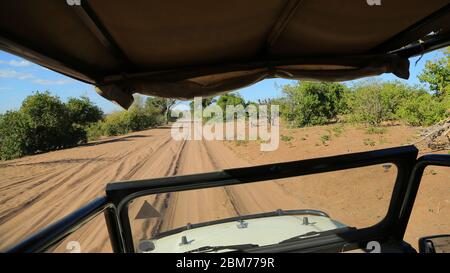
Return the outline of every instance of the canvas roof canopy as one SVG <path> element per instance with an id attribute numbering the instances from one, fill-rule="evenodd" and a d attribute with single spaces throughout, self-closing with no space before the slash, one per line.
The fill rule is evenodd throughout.
<path id="1" fill-rule="evenodd" d="M 450 0 L 335 0 L 232 0 L 220 1 L 202 0 L 178 1 L 134 0 L 130 1 L 112 0 L 17 0 L 13 1 L 0 1 L 0 49 L 14 54 L 71 77 L 94 85 L 100 94 L 127 109 L 133 101 L 133 93 L 185 99 L 190 99 L 196 96 L 210 96 L 247 86 L 267 78 L 301 79 L 331 81 L 349 80 L 386 73 L 392 73 L 401 78 L 409 78 L 409 58 L 450 44 Z"/>

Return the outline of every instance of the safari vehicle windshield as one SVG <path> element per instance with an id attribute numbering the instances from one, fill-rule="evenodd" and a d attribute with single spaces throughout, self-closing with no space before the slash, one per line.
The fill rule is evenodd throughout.
<path id="1" fill-rule="evenodd" d="M 379 164 L 371 166 L 312 175 L 273 180 L 264 182 L 194 190 L 171 192 L 141 196 L 130 201 L 128 207 L 128 215 L 136 252 L 156 253 L 161 252 L 220 252 L 242 250 L 262 246 L 277 244 L 339 232 L 354 228 L 365 228 L 375 225 L 386 216 L 397 175 L 397 167 L 393 164 Z"/>

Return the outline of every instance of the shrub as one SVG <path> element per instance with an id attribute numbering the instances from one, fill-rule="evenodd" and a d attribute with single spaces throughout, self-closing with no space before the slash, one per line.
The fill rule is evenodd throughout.
<path id="1" fill-rule="evenodd" d="M 376 142 L 369 138 L 367 138 L 363 140 L 364 145 L 369 146 L 375 146 L 376 144 Z"/>
<path id="2" fill-rule="evenodd" d="M 127 122 L 127 111 L 123 111 L 121 112 L 115 112 L 111 114 L 110 114 L 105 118 L 103 126 L 103 131 L 106 136 L 114 136 L 124 134 L 130 132 Z"/>
<path id="3" fill-rule="evenodd" d="M 428 126 L 433 124 L 445 118 L 448 114 L 447 110 L 450 108 L 449 102 L 448 100 L 438 101 L 434 96 L 426 93 L 413 97 L 406 101 L 402 105 L 399 110 L 399 117 L 403 120 L 409 124 L 413 126 Z"/>
<path id="4" fill-rule="evenodd" d="M 0 159 L 6 160 L 15 158 L 41 151 L 47 151 L 74 146 L 92 140 L 99 139 L 102 135 L 111 136 L 125 134 L 133 131 L 142 130 L 166 122 L 165 116 L 172 105 L 168 106 L 169 100 L 153 100 L 154 103 L 137 103 L 128 110 L 114 113 L 103 119 L 103 112 L 86 97 L 79 98 L 70 98 L 67 103 L 63 103 L 58 97 L 52 95 L 48 92 L 37 92 L 24 100 L 19 111 L 10 111 L 0 116 Z M 165 103 L 159 108 L 157 102 Z M 162 113 L 162 108 L 167 109 Z"/>
<path id="5" fill-rule="evenodd" d="M 88 97 L 81 97 L 80 99 L 76 98 L 70 98 L 66 104 L 70 121 L 74 123 L 84 126 L 98 121 L 102 119 L 103 115 L 103 111 L 99 107 L 95 105 L 90 101 Z"/>
<path id="6" fill-rule="evenodd" d="M 131 108 L 127 113 L 126 117 L 126 122 L 128 125 L 128 130 L 131 131 L 136 131 L 146 129 L 161 123 L 163 120 L 162 115 L 159 116 L 162 118 L 158 118 L 158 114 L 156 112 L 148 111 L 148 109 L 135 108 Z"/>
<path id="7" fill-rule="evenodd" d="M 386 133 L 387 129 L 386 128 L 378 127 L 374 127 L 373 126 L 369 127 L 366 131 L 367 134 L 382 134 Z"/>
<path id="8" fill-rule="evenodd" d="M 332 128 L 332 132 L 333 131 L 335 136 L 338 137 L 344 132 L 344 127 L 340 124 L 341 125 L 337 125 Z"/>
<path id="9" fill-rule="evenodd" d="M 291 136 L 281 135 L 281 140 L 284 142 L 289 142 L 293 140 L 293 137 Z"/>
<path id="10" fill-rule="evenodd" d="M 87 137 L 88 140 L 91 141 L 97 140 L 101 137 L 105 135 L 103 127 L 104 126 L 104 122 L 102 121 L 99 122 L 90 124 L 85 128 Z"/>
<path id="11" fill-rule="evenodd" d="M 72 147 L 80 144 L 87 143 L 88 139 L 87 136 L 86 127 L 77 124 L 73 124 L 68 130 L 63 140 L 63 145 L 60 147 L 63 148 Z"/>
<path id="12" fill-rule="evenodd" d="M 221 108 L 223 112 L 223 116 L 224 120 L 236 119 L 238 116 L 239 107 L 238 106 L 242 106 L 241 110 L 243 115 L 244 113 L 244 108 L 246 107 L 244 99 L 243 99 L 239 93 L 228 93 L 220 96 L 217 101 L 216 104 Z M 237 112 L 233 113 L 231 113 L 227 111 L 227 106 L 235 106 Z"/>
<path id="13" fill-rule="evenodd" d="M 353 87 L 351 92 L 346 97 L 348 108 L 347 114 L 350 116 L 350 120 L 369 124 L 372 126 L 377 126 L 382 122 L 397 119 L 399 107 L 413 96 L 420 94 L 426 93 L 425 91 L 420 89 L 403 84 L 399 82 L 390 82 L 364 81 Z"/>
<path id="14" fill-rule="evenodd" d="M 347 112 L 353 121 L 366 123 L 372 126 L 367 133 L 378 133 L 374 127 L 379 125 L 383 121 L 398 119 L 402 120 L 411 125 L 416 126 L 428 126 L 441 120 L 447 116 L 446 112 L 450 107 L 450 99 L 442 96 L 432 95 L 420 88 L 410 86 L 397 82 L 364 82 L 355 86 L 346 99 L 349 107 Z"/>
<path id="15" fill-rule="evenodd" d="M 129 110 L 125 111 L 114 112 L 114 113 L 107 115 L 103 121 L 92 124 L 87 128 L 87 136 L 89 140 L 93 140 L 97 139 L 101 136 L 115 136 L 146 129 L 165 123 L 165 116 L 157 110 L 147 105 L 143 107 L 137 106 L 132 106 Z"/>
<path id="16" fill-rule="evenodd" d="M 372 84 L 365 84 L 357 87 L 354 91 L 354 93 L 349 104 L 351 110 L 351 119 L 352 121 L 368 123 L 371 125 L 377 125 L 383 121 L 388 119 L 392 117 L 392 114 L 384 103 L 381 92 L 380 86 Z"/>
<path id="17" fill-rule="evenodd" d="M 18 111 L 9 111 L 0 117 L 0 156 L 1 160 L 7 160 L 16 158 L 21 157 L 33 151 L 32 146 L 33 146 L 31 142 L 32 132 L 27 120 L 24 115 L 24 114 Z"/>
<path id="18" fill-rule="evenodd" d="M 72 124 L 69 118 L 66 107 L 57 96 L 51 96 L 48 92 L 40 93 L 38 92 L 33 95 L 28 97 L 24 100 L 20 109 L 28 123 L 32 132 L 32 136 L 29 136 L 31 143 L 33 152 L 38 151 L 48 151 L 64 147 L 69 144 L 65 138 L 70 137 L 71 128 Z"/>
<path id="19" fill-rule="evenodd" d="M 331 140 L 331 136 L 326 134 L 324 135 L 322 135 L 321 138 L 322 143 L 325 144 L 326 142 Z"/>
<path id="20" fill-rule="evenodd" d="M 343 106 L 341 100 L 343 94 L 346 89 L 344 85 L 337 83 L 300 82 L 296 85 L 287 85 L 283 87 L 283 91 L 286 96 L 281 107 L 282 116 L 294 127 L 302 127 L 312 125 L 319 125 L 324 124 L 335 118 Z"/>
<path id="21" fill-rule="evenodd" d="M 12 111 L 8 112 L 1 117 L 0 126 L 1 135 L 0 146 L 0 156 L 2 160 L 6 160 L 15 158 L 41 151 L 49 151 L 62 148 L 70 147 L 78 144 L 87 142 L 88 137 L 86 131 L 86 127 L 91 123 L 99 120 L 103 114 L 99 108 L 90 102 L 88 98 L 77 99 L 73 98 L 69 99 L 67 104 L 63 103 L 58 97 L 52 95 L 48 92 L 37 92 L 24 100 L 19 111 Z"/>
<path id="22" fill-rule="evenodd" d="M 172 99 L 157 97 L 148 97 L 143 104 L 145 104 L 145 108 L 148 109 L 146 110 L 151 109 L 151 111 L 155 111 L 159 114 L 161 115 L 160 120 L 164 123 L 162 124 L 167 124 L 171 119 L 171 113 L 172 109 L 176 104 L 176 99 Z M 141 105 L 134 105 L 141 109 Z"/>

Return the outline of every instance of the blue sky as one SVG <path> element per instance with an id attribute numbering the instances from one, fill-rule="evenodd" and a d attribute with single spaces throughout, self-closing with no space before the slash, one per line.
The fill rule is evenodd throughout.
<path id="1" fill-rule="evenodd" d="M 13 55 L 0 51 L 0 113 L 4 113 L 8 110 L 14 110 L 18 109 L 25 98 L 36 91 L 48 91 L 53 94 L 58 96 L 64 101 L 71 97 L 87 96 L 107 113 L 121 109 L 120 107 L 98 95 L 94 90 L 93 86 L 84 83 L 70 78 L 42 67 Z M 270 79 L 239 90 L 239 93 L 247 100 L 255 101 L 260 99 L 277 97 L 281 95 L 281 91 L 276 87 L 293 82 L 282 79 Z M 411 58 L 410 79 L 401 81 L 411 84 L 421 85 L 417 78 L 418 74 L 422 71 L 427 60 L 433 60 L 443 56 L 440 50 L 424 55 L 417 64 L 415 64 L 419 57 Z M 385 74 L 377 77 L 386 80 L 394 80 L 398 78 L 391 74 Z M 182 102 L 176 107 L 179 109 L 187 109 L 188 102 Z"/>

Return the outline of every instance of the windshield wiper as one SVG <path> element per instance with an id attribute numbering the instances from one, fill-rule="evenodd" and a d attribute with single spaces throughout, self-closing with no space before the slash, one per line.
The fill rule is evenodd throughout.
<path id="1" fill-rule="evenodd" d="M 330 230 L 319 232 L 315 231 L 309 232 L 299 235 L 293 237 L 279 242 L 279 244 L 301 240 L 310 238 L 315 237 L 319 237 L 334 234 L 343 232 L 351 230 L 356 230 L 356 228 L 354 227 L 343 227 L 345 228 L 333 229 L 335 230 Z"/>
<path id="2" fill-rule="evenodd" d="M 255 244 L 241 244 L 239 245 L 217 246 L 205 246 L 195 249 L 187 251 L 184 253 L 205 252 L 209 252 L 223 250 L 227 249 L 241 251 L 252 248 L 259 247 L 259 245 Z"/>

